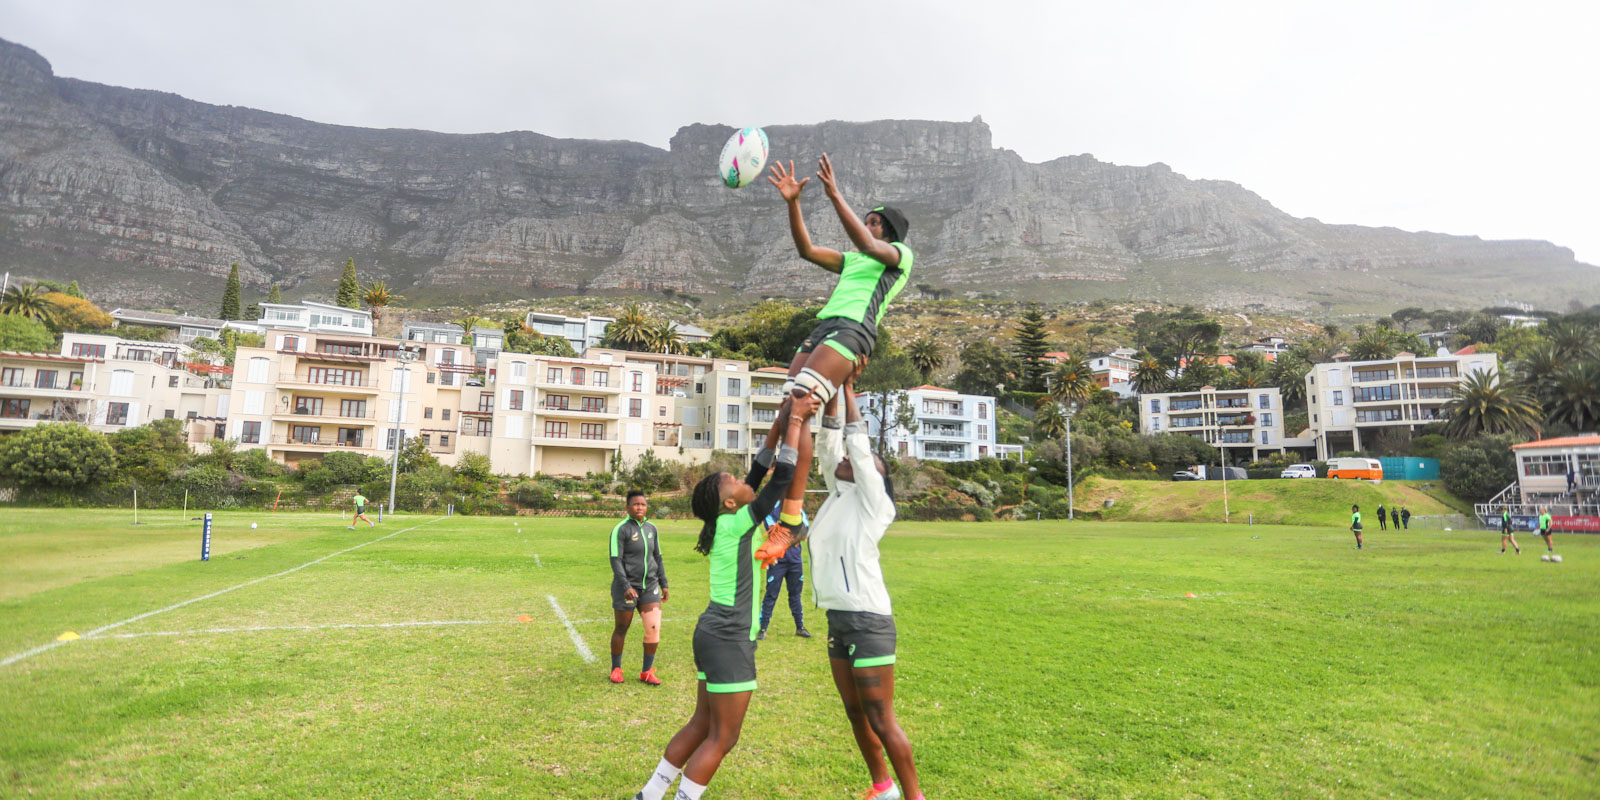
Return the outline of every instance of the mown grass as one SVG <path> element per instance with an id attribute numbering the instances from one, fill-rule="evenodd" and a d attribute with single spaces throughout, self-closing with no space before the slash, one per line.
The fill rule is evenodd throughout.
<path id="1" fill-rule="evenodd" d="M 1493 533 L 1375 533 L 1359 554 L 1342 528 L 1048 521 L 1041 523 L 897 523 L 884 549 L 900 634 L 897 705 L 931 798 L 1175 797 L 1594 797 L 1600 729 L 1600 660 L 1595 651 L 1599 541 L 1563 536 L 1564 564 L 1498 555 Z M 705 601 L 705 570 L 688 523 L 664 523 L 664 553 L 673 588 L 659 661 L 665 687 L 604 682 L 609 606 L 603 520 L 440 519 L 297 571 L 53 648 L 0 669 L 0 797 L 631 797 L 693 705 L 689 633 Z M 198 526 L 168 555 L 138 539 L 174 533 L 129 528 L 116 513 L 18 511 L 0 518 L 5 578 L 32 587 L 0 598 L 0 657 L 285 570 L 431 518 L 407 518 L 351 533 L 330 516 L 223 513 L 216 528 L 219 551 L 244 537 L 253 518 L 259 543 L 198 563 Z M 865 780 L 828 678 L 823 641 L 789 637 L 783 609 L 759 655 L 761 684 L 742 739 L 708 798 L 853 797 Z M 372 623 L 472 620 L 476 626 L 224 631 L 246 627 Z M 545 598 L 555 596 L 600 662 L 581 660 Z M 636 672 L 640 644 L 635 630 L 624 663 Z"/>
<path id="2" fill-rule="evenodd" d="M 1435 482 L 1385 481 L 1378 483 L 1321 479 L 1293 479 L 1228 481 L 1225 489 L 1221 481 L 1176 482 L 1108 479 L 1097 476 L 1086 479 L 1077 491 L 1076 508 L 1107 520 L 1151 522 L 1224 521 L 1224 490 L 1229 517 L 1235 522 L 1247 522 L 1253 516 L 1257 524 L 1348 528 L 1351 504 L 1359 504 L 1369 527 L 1378 528 L 1374 516 L 1377 506 L 1405 505 L 1414 516 L 1457 515 L 1463 511 Z M 1107 499 L 1115 501 L 1108 509 L 1102 503 Z"/>

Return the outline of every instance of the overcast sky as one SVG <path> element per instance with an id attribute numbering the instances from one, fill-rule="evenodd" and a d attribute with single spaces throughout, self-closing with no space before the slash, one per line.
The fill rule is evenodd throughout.
<path id="1" fill-rule="evenodd" d="M 1165 162 L 1187 177 L 1234 180 L 1291 214 L 1335 222 L 1555 242 L 1600 265 L 1600 155 L 1600 12 L 1593 2 L 1366 2 L 972 2 L 743 2 L 580 0 L 576 2 L 337 2 L 0 0 L 0 36 L 38 50 L 59 74 L 112 85 L 169 91 L 201 101 L 254 107 L 324 122 L 458 132 L 529 130 L 560 137 L 627 139 L 664 147 L 679 126 L 697 122 L 737 125 L 899 118 L 966 120 L 982 114 L 997 144 L 1036 162 L 1084 152 L 1121 165 Z"/>

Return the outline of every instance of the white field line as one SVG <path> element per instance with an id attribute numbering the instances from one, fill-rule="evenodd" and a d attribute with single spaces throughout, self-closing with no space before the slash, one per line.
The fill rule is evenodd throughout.
<path id="1" fill-rule="evenodd" d="M 436 518 L 321 557 L 284 571 L 254 579 L 204 595 L 141 614 L 91 630 L 80 637 L 85 639 L 95 637 L 107 631 L 141 620 L 171 611 L 265 581 L 291 574 L 329 559 L 410 531 L 438 521 L 444 517 Z M 58 641 L 0 659 L 0 669 L 48 650 L 67 642 Z"/>
<path id="2" fill-rule="evenodd" d="M 596 659 L 556 600 L 553 595 L 547 595 L 547 599 L 554 612 L 565 628 L 578 653 L 586 662 L 593 663 Z"/>
<path id="3" fill-rule="evenodd" d="M 103 639 L 131 639 L 154 636 L 177 636 L 282 631 L 311 631 L 337 629 L 369 629 L 402 628 L 519 624 L 512 620 L 447 620 L 443 621 L 418 621 L 379 623 L 339 623 L 304 625 L 258 626 L 200 629 L 176 631 L 164 631 L 112 634 L 96 638 Z"/>
<path id="4" fill-rule="evenodd" d="M 536 562 L 536 567 L 542 568 L 542 562 L 539 556 L 536 552 L 533 556 Z"/>

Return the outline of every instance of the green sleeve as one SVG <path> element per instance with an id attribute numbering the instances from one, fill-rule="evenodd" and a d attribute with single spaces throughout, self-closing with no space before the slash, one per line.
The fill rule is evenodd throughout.
<path id="1" fill-rule="evenodd" d="M 619 534 L 620 528 L 626 523 L 626 519 L 622 522 L 619 522 L 613 529 L 610 536 L 610 557 L 615 558 L 620 557 L 619 538 Z"/>

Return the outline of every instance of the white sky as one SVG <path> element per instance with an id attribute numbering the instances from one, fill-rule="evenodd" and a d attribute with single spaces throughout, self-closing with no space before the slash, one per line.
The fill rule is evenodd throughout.
<path id="1" fill-rule="evenodd" d="M 895 118 L 966 120 L 982 114 L 997 144 L 1036 162 L 1083 152 L 1118 164 L 1166 163 L 1189 177 L 1234 180 L 1292 214 L 1334 222 L 1550 241 L 1574 249 L 1580 260 L 1600 265 L 1599 205 L 1600 3 L 1568 2 L 1370 2 L 1012 2 L 1005 0 L 714 3 L 697 0 L 362 2 L 283 0 L 252 2 L 0 0 L 0 37 L 35 48 L 61 75 L 114 85 L 169 91 L 201 101 L 254 107 L 324 122 L 458 132 L 529 130 L 560 137 L 634 140 L 663 147 L 680 126 L 696 122 L 742 125 Z"/>

